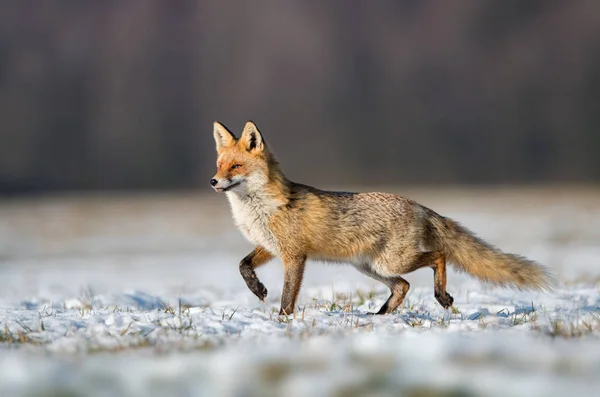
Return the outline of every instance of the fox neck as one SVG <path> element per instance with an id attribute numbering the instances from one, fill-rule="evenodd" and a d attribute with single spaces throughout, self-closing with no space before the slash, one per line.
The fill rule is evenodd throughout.
<path id="1" fill-rule="evenodd" d="M 276 161 L 272 160 L 269 163 L 269 170 L 268 174 L 263 174 L 259 173 L 249 176 L 241 188 L 226 192 L 227 197 L 231 200 L 238 200 L 242 202 L 252 202 L 254 207 L 258 206 L 273 209 L 286 204 L 290 201 L 290 193 L 291 183 L 284 175 Z"/>
<path id="2" fill-rule="evenodd" d="M 277 254 L 278 250 L 278 242 L 271 230 L 270 223 L 271 216 L 282 206 L 289 202 L 289 187 L 290 183 L 281 172 L 276 173 L 251 175 L 246 181 L 241 188 L 226 192 L 231 207 L 234 220 L 236 225 L 247 239 L 253 243 L 262 246 L 272 253 Z"/>

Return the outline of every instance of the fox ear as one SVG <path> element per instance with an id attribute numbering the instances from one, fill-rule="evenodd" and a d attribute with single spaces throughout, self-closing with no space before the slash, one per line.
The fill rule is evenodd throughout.
<path id="1" fill-rule="evenodd" d="M 225 148 L 235 145 L 236 140 L 235 136 L 223 125 L 215 120 L 214 125 L 214 136 L 216 144 L 216 148 L 217 152 L 221 152 Z"/>
<path id="2" fill-rule="evenodd" d="M 263 151 L 265 147 L 264 141 L 260 132 L 257 127 L 252 121 L 248 121 L 245 126 L 241 138 L 240 136 L 240 141 L 245 149 L 253 153 L 259 153 Z"/>

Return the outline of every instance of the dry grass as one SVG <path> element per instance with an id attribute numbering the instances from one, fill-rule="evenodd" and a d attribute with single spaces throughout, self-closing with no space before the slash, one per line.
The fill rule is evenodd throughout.
<path id="1" fill-rule="evenodd" d="M 502 322 L 502 329 L 530 325 L 523 331 L 529 330 L 548 337 L 569 339 L 600 335 L 600 311 L 589 313 L 574 321 L 548 313 L 543 308 L 537 307 L 532 303 L 530 307 L 507 309 L 503 309 L 494 314 L 475 316 L 468 316 L 461 311 L 460 306 L 453 306 L 449 310 L 432 312 L 426 309 L 426 302 L 410 299 L 405 306 L 394 315 L 400 320 L 397 325 L 404 324 L 405 328 L 438 329 L 445 329 L 453 324 L 464 325 L 473 324 L 481 330 L 487 330 L 489 325 L 493 323 L 493 329 L 499 329 L 498 322 Z M 302 306 L 293 315 L 279 316 L 276 307 L 266 310 L 255 310 L 264 314 L 263 318 L 286 326 L 284 334 L 287 338 L 304 340 L 318 335 L 345 334 L 349 332 L 372 332 L 377 325 L 376 316 L 365 313 L 364 308 L 374 306 L 374 299 L 381 300 L 381 296 L 371 293 L 358 292 L 351 294 L 335 294 L 335 300 L 314 299 L 310 305 Z M 117 336 L 106 339 L 102 342 L 94 341 L 82 347 L 87 353 L 109 352 L 114 353 L 142 349 L 152 349 L 157 352 L 184 350 L 211 350 L 225 342 L 222 337 L 206 337 L 202 329 L 197 327 L 193 320 L 190 306 L 179 303 L 176 307 L 168 305 L 158 310 L 166 316 L 152 322 L 155 327 L 151 332 L 135 330 L 134 321 L 122 328 Z M 0 333 L 0 343 L 12 345 L 32 345 L 41 346 L 47 343 L 42 334 L 46 331 L 41 319 L 36 330 L 22 322 L 17 322 L 19 329 L 10 330 L 6 324 Z M 220 322 L 235 322 L 238 308 L 221 310 Z M 85 310 L 85 315 L 102 315 L 109 308 L 97 309 L 87 306 L 78 310 Z M 113 307 L 110 312 L 129 312 L 129 308 Z M 213 311 L 209 307 L 203 310 Z"/>
<path id="2" fill-rule="evenodd" d="M 541 327 L 539 326 L 532 327 L 532 329 L 550 337 L 567 339 L 580 338 L 591 335 L 600 334 L 600 308 L 597 312 L 591 314 L 589 319 L 573 321 L 569 321 L 562 319 L 555 319 L 551 320 L 548 326 Z"/>

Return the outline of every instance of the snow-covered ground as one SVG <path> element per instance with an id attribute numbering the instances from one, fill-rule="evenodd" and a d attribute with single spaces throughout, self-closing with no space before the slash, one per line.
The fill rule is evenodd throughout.
<path id="1" fill-rule="evenodd" d="M 528 396 L 600 395 L 600 190 L 555 188 L 530 190 L 417 190 L 403 192 L 445 215 L 453 217 L 503 249 L 523 254 L 550 266 L 561 283 L 552 293 L 523 292 L 486 286 L 466 276 L 449 272 L 448 291 L 455 299 L 454 308 L 444 311 L 433 298 L 432 273 L 424 268 L 406 277 L 412 285 L 403 309 L 392 316 L 370 316 L 387 299 L 387 288 L 348 267 L 309 263 L 296 315 L 288 318 L 276 316 L 282 285 L 282 266 L 277 260 L 257 271 L 270 293 L 265 304 L 258 301 L 247 289 L 237 270 L 238 262 L 252 248 L 233 227 L 224 196 L 191 194 L 142 196 L 68 197 L 0 201 L 0 396 L 267 396 L 390 395 L 427 396 L 513 395 Z"/>

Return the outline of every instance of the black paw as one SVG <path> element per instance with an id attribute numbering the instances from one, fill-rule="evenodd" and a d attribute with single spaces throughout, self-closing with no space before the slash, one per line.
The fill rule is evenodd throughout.
<path id="1" fill-rule="evenodd" d="M 250 289 L 262 302 L 267 296 L 267 292 L 268 292 L 266 288 L 260 281 L 256 280 L 256 282 Z"/>
<path id="2" fill-rule="evenodd" d="M 287 316 L 293 314 L 294 309 L 288 307 L 287 310 L 282 308 L 280 309 L 279 314 L 281 316 Z"/>
<path id="3" fill-rule="evenodd" d="M 240 264 L 240 272 L 249 289 L 263 302 L 267 295 L 267 290 L 263 284 L 259 281 L 253 269 L 249 266 L 244 259 Z"/>
<path id="4" fill-rule="evenodd" d="M 446 292 L 444 292 L 440 294 L 436 293 L 435 296 L 436 300 L 438 301 L 440 305 L 446 309 L 447 309 L 452 306 L 453 302 L 453 297 Z"/>
<path id="5" fill-rule="evenodd" d="M 390 310 L 390 308 L 386 302 L 380 309 L 378 312 L 372 314 L 375 315 L 381 315 L 392 314 L 392 311 L 394 310 Z"/>

